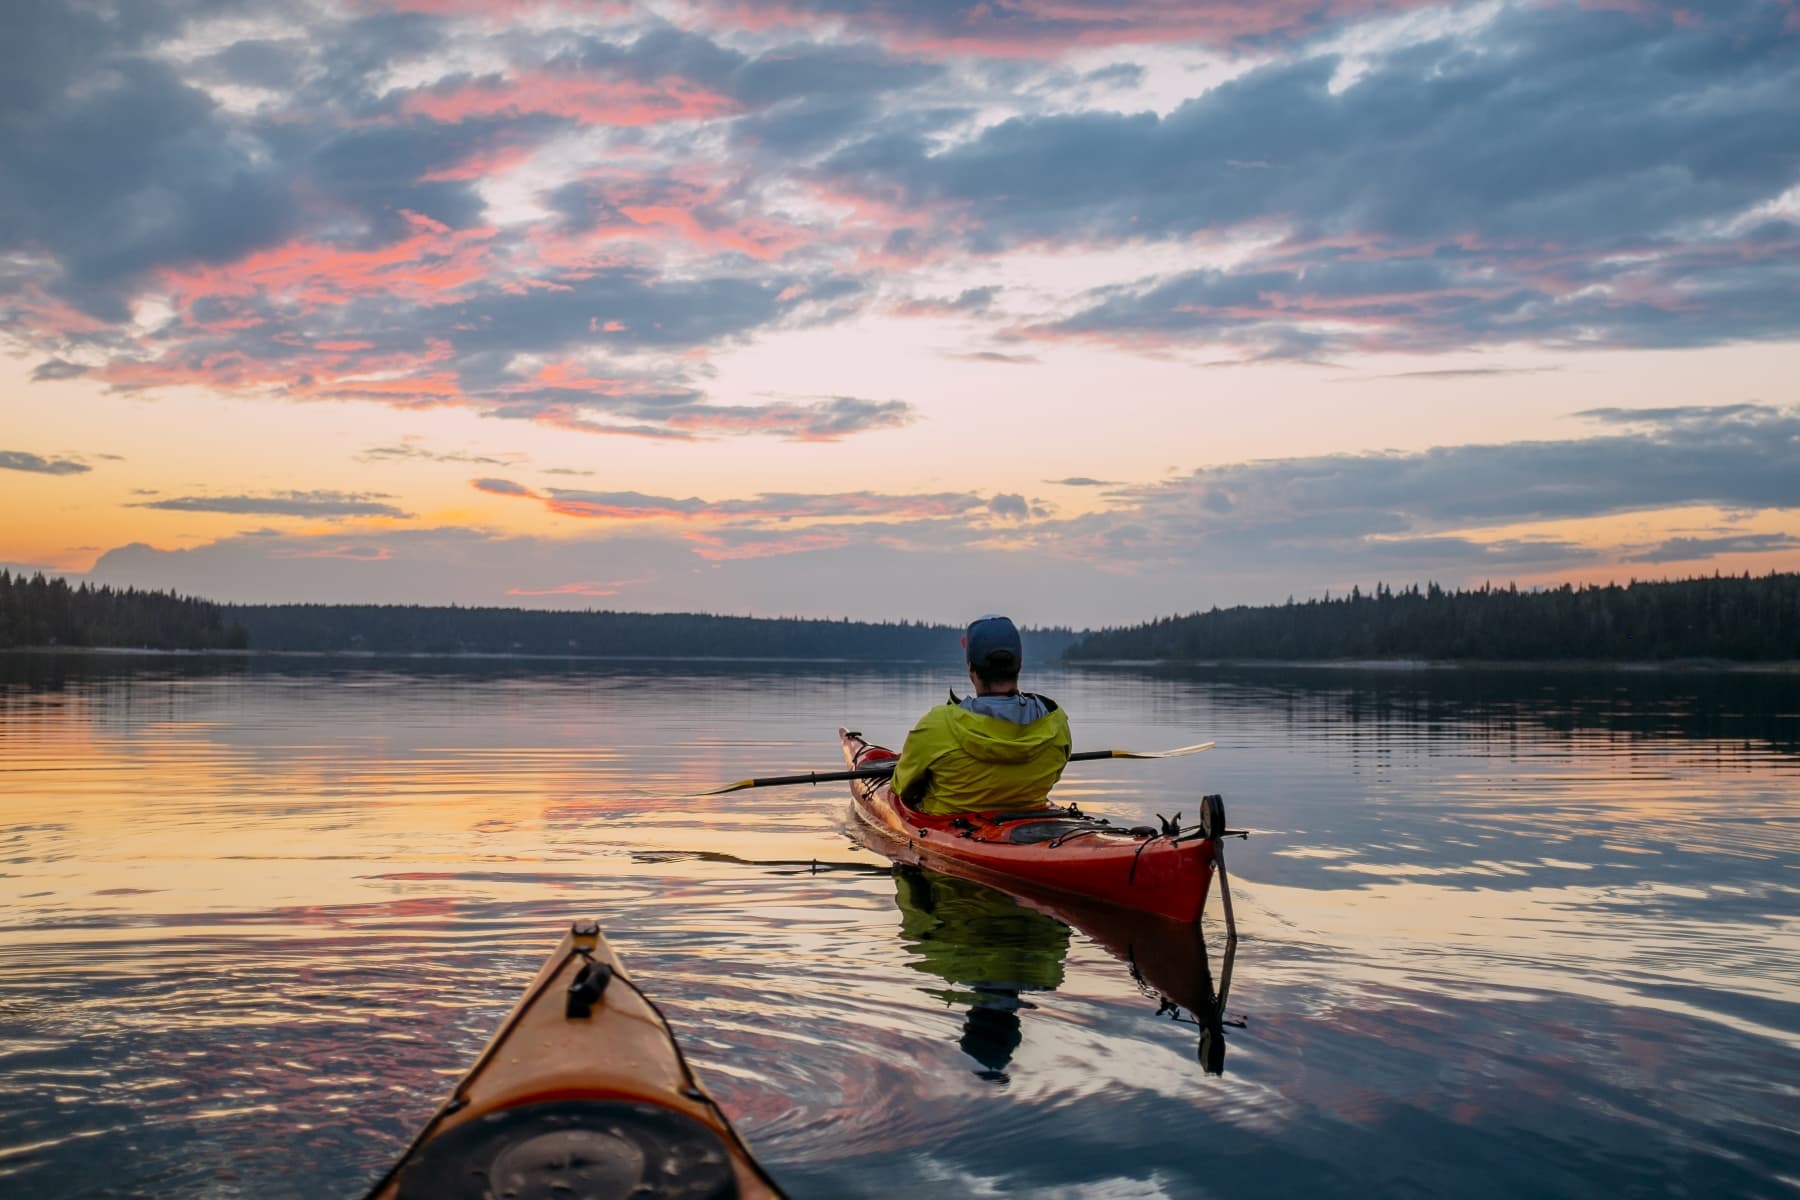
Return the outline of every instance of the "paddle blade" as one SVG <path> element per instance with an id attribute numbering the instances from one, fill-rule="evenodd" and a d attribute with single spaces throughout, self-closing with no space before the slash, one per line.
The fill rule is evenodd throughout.
<path id="1" fill-rule="evenodd" d="M 1207 742 L 1189 746 L 1160 751 L 1142 752 L 1116 749 L 1111 752 L 1111 757 L 1134 759 L 1159 759 L 1179 757 L 1198 753 L 1214 748 L 1215 743 Z"/>
<path id="2" fill-rule="evenodd" d="M 694 794 L 699 797 L 719 795 L 758 786 L 758 781 L 754 779 L 745 779 L 708 791 Z"/>
<path id="3" fill-rule="evenodd" d="M 815 772 L 786 776 L 753 778 L 739 781 L 707 792 L 697 793 L 697 797 L 717 795 L 744 789 L 801 784 L 814 784 L 884 777 L 893 774 L 895 763 L 891 760 L 872 766 L 837 772 Z"/>

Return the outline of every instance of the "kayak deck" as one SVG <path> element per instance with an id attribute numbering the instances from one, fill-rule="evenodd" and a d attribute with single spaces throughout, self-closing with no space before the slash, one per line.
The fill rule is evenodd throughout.
<path id="1" fill-rule="evenodd" d="M 996 881 L 1017 881 L 1186 923 L 1200 920 L 1218 858 L 1218 829 L 1179 830 L 1121 826 L 1070 807 L 1049 806 L 1025 811 L 927 814 L 903 802 L 884 777 L 852 781 L 852 810 L 862 823 L 885 838 L 902 859 Z M 870 743 L 851 730 L 838 730 L 845 760 L 853 769 L 878 766 L 898 759 L 893 751 Z"/>
<path id="2" fill-rule="evenodd" d="M 689 1068 L 660 1010 L 635 986 L 593 922 L 576 922 L 480 1056 L 396 1165 L 368 1192 L 369 1200 L 413 1200 L 549 1195 L 592 1198 L 761 1198 L 782 1196 Z"/>

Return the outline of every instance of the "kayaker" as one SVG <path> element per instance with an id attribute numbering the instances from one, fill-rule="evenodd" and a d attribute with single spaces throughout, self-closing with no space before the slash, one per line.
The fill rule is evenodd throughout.
<path id="1" fill-rule="evenodd" d="M 1022 642 L 1015 624 L 1004 615 L 984 615 L 969 625 L 962 641 L 974 694 L 931 708 L 909 732 L 893 776 L 893 788 L 908 802 L 931 814 L 1042 807 L 1068 761 L 1072 740 L 1066 714 L 1048 697 L 1019 691 L 1018 680 L 1022 664 Z"/>

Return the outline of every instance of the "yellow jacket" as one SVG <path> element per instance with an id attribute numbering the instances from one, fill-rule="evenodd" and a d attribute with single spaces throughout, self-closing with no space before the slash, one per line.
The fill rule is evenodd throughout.
<path id="1" fill-rule="evenodd" d="M 942 704 L 927 711 L 907 737 L 893 776 L 893 787 L 903 797 L 929 814 L 1030 808 L 1041 806 L 1066 765 L 1071 749 L 1071 735 L 1066 714 L 1048 700 L 1049 713 L 1026 725 L 968 711 L 955 704 Z"/>

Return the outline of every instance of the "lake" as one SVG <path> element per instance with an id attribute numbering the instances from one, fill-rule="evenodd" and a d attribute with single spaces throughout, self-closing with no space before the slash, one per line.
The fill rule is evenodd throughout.
<path id="1" fill-rule="evenodd" d="M 1070 710 L 1077 749 L 1218 746 L 1192 758 L 1071 764 L 1057 795 L 1146 824 L 1222 792 L 1231 824 L 1252 834 L 1225 847 L 1237 922 L 1222 1075 L 1204 1070 L 1193 1012 L 1095 938 L 977 884 L 899 874 L 847 837 L 845 784 L 683 797 L 745 776 L 839 769 L 838 725 L 892 745 L 956 675 L 922 666 L 405 661 L 0 655 L 0 1191 L 19 1196 L 355 1196 L 387 1166 L 477 1053 L 572 918 L 596 916 L 636 978 L 665 1008 L 690 1058 L 774 1176 L 797 1197 L 931 1196 L 1796 1196 L 1800 1170 L 1800 675 L 1527 670 L 1046 670 L 1025 680 Z M 1205 929 L 1216 984 L 1223 950 L 1216 890 Z"/>

